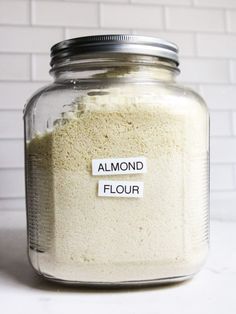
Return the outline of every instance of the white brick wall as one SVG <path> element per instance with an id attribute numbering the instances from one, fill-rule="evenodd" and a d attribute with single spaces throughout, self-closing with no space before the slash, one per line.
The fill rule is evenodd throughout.
<path id="1" fill-rule="evenodd" d="M 182 74 L 179 79 L 179 80 L 183 82 L 196 83 L 213 83 L 211 84 L 229 83 L 230 78 L 228 60 L 207 59 L 203 58 L 202 59 L 194 58 L 182 58 L 181 68 Z"/>
<path id="2" fill-rule="evenodd" d="M 214 191 L 230 190 L 234 190 L 235 186 L 233 168 L 233 166 L 229 165 L 212 165 L 211 168 L 211 186 Z"/>
<path id="3" fill-rule="evenodd" d="M 167 29 L 174 30 L 202 31 L 211 32 L 220 32 L 224 31 L 224 11 L 217 9 L 209 9 L 195 8 L 171 7 L 166 9 L 166 15 L 165 13 L 166 21 L 166 25 Z"/>
<path id="4" fill-rule="evenodd" d="M 210 123 L 211 129 L 211 135 L 212 137 L 229 136 L 232 134 L 231 127 L 231 123 L 229 123 L 229 122 L 231 118 L 231 113 L 228 111 L 212 111 L 211 114 L 211 119 Z"/>
<path id="5" fill-rule="evenodd" d="M 2 53 L 0 56 L 0 79 L 1 81 L 8 80 L 16 81 L 17 80 L 24 81 L 29 81 L 30 79 L 30 55 L 28 54 L 12 54 Z"/>
<path id="6" fill-rule="evenodd" d="M 98 26 L 99 15 L 98 14 L 98 4 L 88 3 L 73 2 L 53 1 L 32 1 L 32 19 L 33 25 L 58 26 L 71 26 L 90 27 L 94 27 Z"/>
<path id="7" fill-rule="evenodd" d="M 111 27 L 126 28 L 149 29 L 163 29 L 164 24 L 163 17 L 163 8 L 158 6 L 148 5 L 133 5 L 125 4 L 127 5 L 115 4 L 101 4 L 100 12 L 101 24 L 102 27 Z M 149 18 L 142 18 L 146 16 Z"/>
<path id="8" fill-rule="evenodd" d="M 24 207 L 23 152 L 23 133 L 22 110 L 27 98 L 36 90 L 52 79 L 48 75 L 49 65 L 49 52 L 51 45 L 66 38 L 93 34 L 116 33 L 128 33 L 149 35 L 162 37 L 176 42 L 180 48 L 181 62 L 180 66 L 182 71 L 180 81 L 192 86 L 202 94 L 209 106 L 211 114 L 211 193 L 212 217 L 226 219 L 236 219 L 236 38 L 236 0 L 80 0 L 0 0 L 0 93 L 1 97 L 0 106 L 0 209 L 19 209 Z"/>
<path id="9" fill-rule="evenodd" d="M 0 153 L 1 151 L 0 157 L 0 161 L 1 169 L 21 168 L 24 166 L 23 153 L 23 143 L 22 139 L 13 139 L 9 140 L 9 138 L 5 139 L 1 138 L 0 143 Z M 3 183 L 1 180 L 1 186 L 5 185 L 4 184 L 4 180 Z M 20 195 L 23 196 L 25 195 Z"/>
<path id="10" fill-rule="evenodd" d="M 29 24 L 30 18 L 30 13 L 28 1 L 16 1 L 2 0 L 0 3 L 0 23 L 3 24 L 21 24 L 19 25 Z"/>
<path id="11" fill-rule="evenodd" d="M 197 34 L 196 37 L 196 50 L 198 56 L 201 57 L 208 57 L 212 58 L 212 57 L 229 59 L 230 58 L 235 58 L 236 52 L 236 34 L 230 34 L 226 33 L 224 34 Z"/>

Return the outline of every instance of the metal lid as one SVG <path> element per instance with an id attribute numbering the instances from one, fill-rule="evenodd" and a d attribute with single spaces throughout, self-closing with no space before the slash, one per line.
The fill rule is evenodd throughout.
<path id="1" fill-rule="evenodd" d="M 96 53 L 120 53 L 139 54 L 146 55 L 155 56 L 168 59 L 175 62 L 178 66 L 178 47 L 173 43 L 160 38 L 151 37 L 135 35 L 118 34 L 108 35 L 98 35 L 74 38 L 73 39 L 65 40 L 54 45 L 51 49 L 51 66 L 65 58 L 74 56 L 79 55 L 91 54 Z"/>

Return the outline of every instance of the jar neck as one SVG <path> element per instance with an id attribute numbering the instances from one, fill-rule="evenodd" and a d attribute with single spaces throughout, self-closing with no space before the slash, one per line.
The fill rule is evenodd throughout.
<path id="1" fill-rule="evenodd" d="M 137 81 L 154 81 L 175 82 L 179 70 L 175 62 L 167 59 L 161 59 L 157 57 L 140 55 L 114 54 L 112 55 L 95 56 L 88 56 L 85 58 L 69 58 L 56 63 L 51 67 L 50 73 L 54 78 L 55 82 L 85 80 L 96 81 L 109 79 L 110 80 L 118 80 L 127 79 Z"/>

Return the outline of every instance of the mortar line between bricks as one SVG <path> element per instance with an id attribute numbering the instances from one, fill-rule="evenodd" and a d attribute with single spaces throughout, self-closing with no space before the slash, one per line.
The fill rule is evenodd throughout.
<path id="1" fill-rule="evenodd" d="M 221 192 L 223 193 L 227 192 L 225 193 L 230 192 L 236 192 L 235 188 L 233 186 L 232 188 L 226 189 L 213 189 L 209 191 L 215 193 Z"/>
<path id="2" fill-rule="evenodd" d="M 216 11 L 221 11 L 226 7 L 209 7 L 201 6 L 199 5 L 195 6 L 191 3 L 185 4 L 167 4 L 163 3 L 145 2 L 140 3 L 131 1 L 130 3 L 128 2 L 122 3 L 124 2 L 114 2 L 110 3 L 108 2 L 104 2 L 101 0 L 100 2 L 108 6 L 118 5 L 123 6 L 132 4 L 130 5 L 134 6 L 151 7 L 157 7 L 164 6 L 171 9 L 179 9 L 177 8 L 184 9 L 188 9 L 196 11 L 207 11 L 211 10 Z M 72 0 L 75 1 L 77 0 Z M 92 2 L 95 3 L 97 2 Z M 235 9 L 236 11 L 236 6 Z M 233 8 L 228 8 L 231 9 Z"/>
<path id="3" fill-rule="evenodd" d="M 14 196 L 9 196 L 11 199 L 11 197 L 15 199 L 19 199 L 20 197 L 20 199 L 26 196 L 20 195 L 22 196 L 12 195 Z M 5 210 L 0 209 L 1 212 Z M 13 209 L 14 213 L 16 210 Z M 17 211 L 22 211 L 20 209 Z M 24 209 L 23 208 L 23 210 L 24 210 Z"/>
<path id="4" fill-rule="evenodd" d="M 223 137 L 228 137 L 231 138 L 229 137 L 234 136 L 230 134 L 228 135 L 210 135 L 210 137 L 212 140 L 214 136 L 214 140 L 216 136 L 217 138 L 220 139 Z"/>
<path id="5" fill-rule="evenodd" d="M 225 9 L 228 9 L 224 7 L 207 7 L 198 5 L 197 7 L 196 5 L 192 6 L 191 4 L 185 4 L 187 5 L 182 4 L 176 5 L 178 4 L 166 4 L 168 5 L 162 4 L 154 4 L 151 6 L 158 6 L 165 5 L 165 7 L 172 9 L 189 9 L 193 11 L 211 11 L 217 11 L 221 12 Z M 143 4 L 144 6 L 148 6 L 148 4 Z M 236 6 L 235 9 L 236 11 Z M 149 4 L 150 6 L 150 3 Z"/>
<path id="6" fill-rule="evenodd" d="M 15 170 L 20 170 L 20 171 L 24 170 L 24 166 L 9 166 L 5 167 L 1 166 L 0 169 L 0 171 L 4 171 Z"/>
<path id="7" fill-rule="evenodd" d="M 24 52 L 20 52 L 14 51 L 16 52 L 11 51 L 7 52 L 9 51 L 3 52 L 5 51 L 0 51 L 0 55 L 22 55 L 29 56 L 29 54 L 32 54 L 30 53 L 37 55 L 48 55 L 48 53 L 44 52 L 29 52 L 31 51 Z"/>
<path id="8" fill-rule="evenodd" d="M 62 24 L 58 25 L 44 24 L 31 24 L 33 25 L 25 24 L 13 24 L 1 23 L 0 27 L 17 28 L 39 29 L 46 29 L 44 28 L 51 29 L 56 29 L 61 30 L 63 26 L 64 27 L 70 28 L 87 29 L 94 29 L 98 28 L 98 26 L 84 25 L 76 25 Z M 211 35 L 228 36 L 233 35 L 231 36 L 236 36 L 236 30 L 235 32 L 225 33 L 224 30 L 220 31 L 214 31 L 200 30 L 202 31 L 196 30 L 181 29 L 175 30 L 177 29 L 166 28 L 165 31 L 166 32 L 174 33 L 179 34 L 183 33 L 187 34 L 191 34 L 195 33 L 198 35 Z M 161 29 L 151 28 L 146 27 L 148 28 L 143 27 L 143 28 L 136 27 L 136 30 L 140 30 L 145 32 L 150 31 L 156 32 L 161 31 Z M 106 26 L 102 26 L 103 29 L 109 28 L 116 29 L 123 29 L 122 24 L 120 27 Z M 128 27 L 124 27 L 125 30 Z"/>
<path id="9" fill-rule="evenodd" d="M 11 28 L 18 28 L 37 29 L 55 29 L 62 30 L 63 27 L 73 28 L 84 29 L 93 29 L 97 27 L 98 26 L 84 25 L 82 26 L 78 25 L 74 25 L 62 24 L 58 25 L 40 24 L 31 24 L 33 25 L 25 24 L 10 24 L 2 23 L 4 24 L 0 24 L 0 29 L 4 27 Z"/>
<path id="10" fill-rule="evenodd" d="M 177 79 L 177 82 L 181 83 L 183 85 L 199 85 L 200 89 L 203 87 L 225 87 L 236 87 L 236 83 L 232 84 L 232 83 L 226 81 L 222 82 L 216 82 L 210 81 L 206 82 L 194 81 L 182 81 Z M 180 64 L 180 71 L 181 69 L 181 62 Z M 236 89 L 235 92 L 236 94 Z"/>
<path id="11" fill-rule="evenodd" d="M 174 2 L 173 4 L 169 3 L 166 5 L 165 4 L 163 0 L 163 3 L 158 3 L 146 1 L 144 2 L 137 2 L 134 0 L 126 0 L 129 1 L 124 3 L 122 2 L 113 2 L 111 3 L 107 2 L 103 2 L 103 0 L 101 0 L 102 3 L 111 5 L 114 4 L 121 4 L 119 5 L 128 4 L 144 6 L 159 6 L 164 5 L 173 8 L 171 7 L 177 8 L 181 7 L 182 8 L 194 8 L 192 0 L 190 0 L 190 2 L 185 4 L 181 3 L 182 4 L 176 5 Z M 71 1 L 75 1 L 77 0 L 73 0 Z M 204 8 L 203 6 L 202 8 Z"/>
<path id="12" fill-rule="evenodd" d="M 205 2 L 206 4 L 207 5 L 203 4 L 205 5 L 201 4 L 198 4 L 194 1 L 196 0 L 192 0 L 193 2 L 193 8 L 210 9 L 208 10 L 213 9 L 220 9 L 218 10 L 227 9 L 236 9 L 236 5 L 234 6 L 223 6 L 225 5 L 220 6 L 219 4 L 219 6 L 212 4 L 214 5 L 208 5 L 206 0 Z"/>
<path id="13" fill-rule="evenodd" d="M 17 83 L 21 84 L 22 82 L 22 84 L 29 83 L 47 84 L 49 83 L 50 85 L 51 81 L 34 80 L 33 81 L 29 80 L 11 80 L 7 79 L 1 80 L 0 78 L 0 85 L 4 83 Z M 49 59 L 50 61 L 50 58 Z"/>
<path id="14" fill-rule="evenodd" d="M 188 60 L 199 61 L 199 60 L 202 61 L 227 61 L 230 59 L 226 57 L 209 57 L 205 56 L 207 57 L 201 56 L 188 56 L 188 55 L 186 56 L 182 55 L 181 58 L 184 59 Z"/>
<path id="15" fill-rule="evenodd" d="M 0 207 L 0 211 L 1 213 L 6 212 L 11 213 L 15 212 L 13 213 L 19 212 L 17 213 L 21 212 L 25 212 L 25 206 L 23 207 L 18 207 L 18 206 L 14 208 L 15 207 L 11 208 L 4 206 L 5 207 Z M 16 198 L 17 201 L 17 199 L 20 200 L 23 198 L 21 196 L 20 198 Z M 9 201 L 11 200 L 10 198 Z M 1 198 L 0 200 L 1 202 Z"/>
<path id="16" fill-rule="evenodd" d="M 10 141 L 14 140 L 12 141 L 19 141 L 17 140 L 22 141 L 24 138 L 23 134 L 21 137 L 16 137 L 18 138 L 14 137 L 10 138 L 4 137 L 6 138 L 0 138 L 0 142 L 3 140 L 5 142 L 9 140 Z M 23 112 L 22 114 L 22 121 L 23 119 Z"/>
<path id="17" fill-rule="evenodd" d="M 9 109 L 4 109 L 0 108 L 0 112 L 18 112 L 18 113 L 23 111 L 20 109 L 11 109 L 13 110 Z"/>
<path id="18" fill-rule="evenodd" d="M 210 162 L 210 167 L 212 167 L 216 165 L 218 166 L 223 165 L 221 166 L 235 165 L 236 167 L 236 164 L 232 162 L 227 162 L 229 163 L 224 162 L 220 163 L 220 162 L 215 163 L 217 162 Z"/>
<path id="19" fill-rule="evenodd" d="M 218 109 L 212 109 L 210 108 L 209 110 L 210 114 L 213 113 L 225 113 L 223 112 L 230 114 L 231 115 L 236 109 L 236 108 L 234 109 L 224 109 L 226 108 Z"/>
<path id="20" fill-rule="evenodd" d="M 22 137 L 18 137 L 6 138 L 7 137 L 0 138 L 0 143 L 3 142 L 7 142 L 7 141 L 11 142 L 15 141 L 18 142 L 22 141 L 24 137 L 22 133 Z M 23 119 L 23 109 L 22 111 L 22 121 Z"/>
<path id="21" fill-rule="evenodd" d="M 236 191 L 236 189 L 234 189 L 231 191 L 218 190 L 216 191 L 211 191 L 211 193 L 223 193 L 221 194 L 225 193 L 229 192 L 229 193 L 233 192 L 234 194 Z M 212 194 L 211 196 L 213 196 Z"/>
<path id="22" fill-rule="evenodd" d="M 219 35 L 224 35 L 226 36 L 231 35 L 231 34 L 236 36 L 236 31 L 234 32 L 229 33 L 225 34 L 224 31 L 206 31 L 192 30 L 182 29 L 178 30 L 174 29 L 165 29 L 166 34 L 167 33 L 182 34 L 187 34 L 187 35 L 191 34 L 196 33 L 196 35 Z M 152 28 L 136 28 L 136 30 L 139 30 L 147 32 L 148 31 L 154 32 L 161 31 L 160 29 Z M 72 25 L 70 26 L 66 25 L 66 27 L 70 28 L 74 29 L 72 28 L 85 29 L 90 28 L 92 27 L 86 26 L 80 26 Z M 122 27 L 123 26 L 118 27 L 114 26 L 103 26 L 100 28 L 104 29 L 108 28 L 108 29 L 112 28 L 113 29 L 121 29 Z M 93 26 L 92 28 L 97 28 Z M 128 28 L 123 28 L 126 29 Z"/>
<path id="23" fill-rule="evenodd" d="M 6 200 L 17 199 L 25 199 L 25 197 L 24 196 L 18 197 L 13 196 L 11 197 L 6 197 L 0 196 L 0 201 Z"/>
<path id="24" fill-rule="evenodd" d="M 131 0 L 125 0 L 128 2 L 124 2 L 114 1 L 111 3 L 110 3 L 106 1 L 101 0 L 99 1 L 100 0 L 94 1 L 96 0 L 92 1 L 89 1 L 89 2 L 85 0 L 79 0 L 79 3 L 78 0 L 68 0 L 65 2 L 65 0 L 57 0 L 57 1 L 67 3 L 71 3 L 69 2 L 75 3 L 90 4 L 94 4 L 101 3 L 113 5 L 113 4 L 118 5 L 118 4 L 121 5 L 127 4 L 131 3 L 129 1 Z M 47 1 L 45 0 L 40 0 L 43 1 Z"/>
<path id="25" fill-rule="evenodd" d="M 225 135 L 221 136 L 211 136 L 211 140 L 220 139 L 222 140 L 223 138 L 224 140 L 227 139 L 236 140 L 236 137 L 234 136 L 228 136 Z"/>
<path id="26" fill-rule="evenodd" d="M 227 162 L 229 163 L 225 162 L 220 163 L 218 162 L 211 162 L 211 166 L 236 166 L 236 161 L 234 162 Z"/>

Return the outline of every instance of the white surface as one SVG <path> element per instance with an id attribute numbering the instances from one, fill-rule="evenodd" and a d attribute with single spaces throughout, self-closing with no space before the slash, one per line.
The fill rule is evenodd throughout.
<path id="1" fill-rule="evenodd" d="M 32 93 L 52 79 L 48 74 L 49 66 L 49 54 L 51 45 L 66 38 L 107 33 L 128 33 L 148 35 L 166 38 L 178 44 L 180 49 L 180 66 L 182 75 L 178 78 L 199 91 L 209 105 L 212 115 L 211 129 L 212 133 L 211 161 L 213 172 L 211 188 L 212 192 L 213 209 L 212 216 L 227 219 L 236 219 L 235 203 L 236 197 L 236 173 L 232 170 L 236 163 L 236 24 L 236 0 L 83 0 L 79 1 L 71 0 L 64 1 L 58 0 L 10 0 L 0 0 L 0 68 L 0 176 L 1 180 L 0 209 L 13 208 L 21 208 L 24 200 L 23 157 L 23 130 L 22 110 L 25 103 Z"/>
<path id="2" fill-rule="evenodd" d="M 236 223 L 213 221 L 211 225 L 211 251 L 206 266 L 194 279 L 183 284 L 173 285 L 146 289 L 112 290 L 93 290 L 77 288 L 71 288 L 46 282 L 34 274 L 28 263 L 26 255 L 25 218 L 24 212 L 0 212 L 0 295 L 1 313 L 13 314 L 27 314 L 31 313 L 60 314 L 71 313 L 92 314 L 97 313 L 108 314 L 140 314 L 157 314 L 161 313 L 196 314 L 204 313 L 213 314 L 236 314 L 236 309 Z"/>

